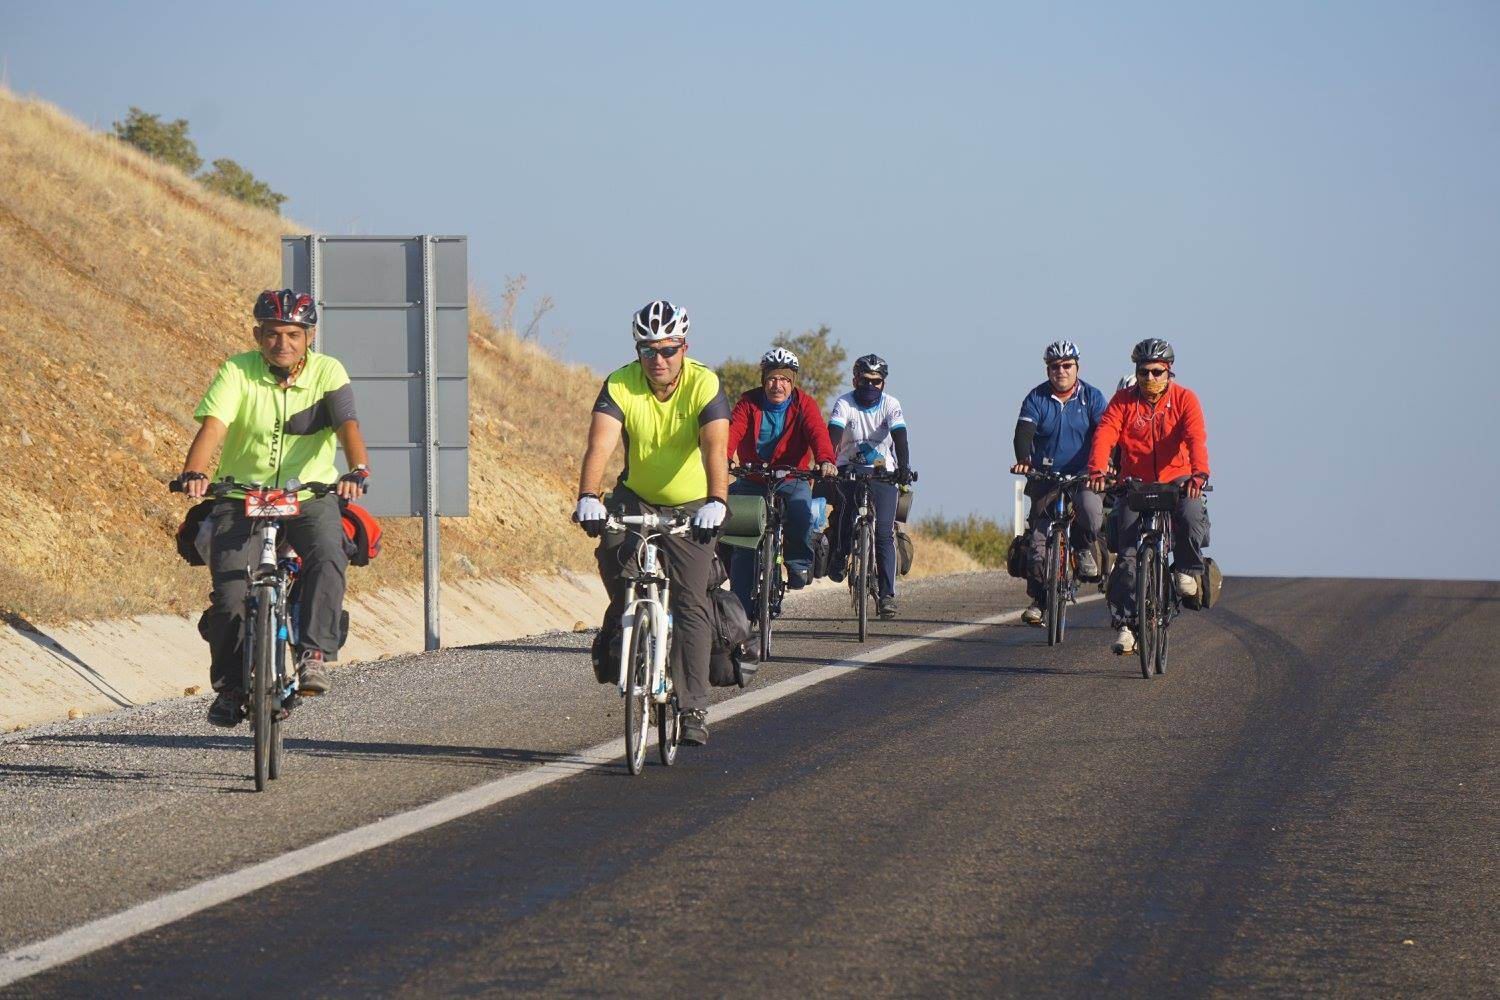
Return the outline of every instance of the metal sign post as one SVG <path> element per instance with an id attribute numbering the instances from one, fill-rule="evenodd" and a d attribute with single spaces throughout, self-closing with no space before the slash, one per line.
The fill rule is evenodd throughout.
<path id="1" fill-rule="evenodd" d="M 416 236 L 308 236 L 283 238 L 283 285 L 312 293 L 321 314 L 314 348 L 339 359 L 349 371 L 372 468 L 371 489 L 363 503 L 376 515 L 423 517 L 425 648 L 439 648 L 440 517 L 468 515 L 467 244 L 464 236 Z"/>

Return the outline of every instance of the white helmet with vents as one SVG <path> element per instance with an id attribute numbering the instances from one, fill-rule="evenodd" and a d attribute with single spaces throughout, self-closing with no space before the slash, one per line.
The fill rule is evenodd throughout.
<path id="1" fill-rule="evenodd" d="M 666 300 L 657 300 L 647 304 L 635 313 L 632 323 L 632 334 L 636 344 L 651 343 L 671 339 L 687 339 L 690 323 L 687 311 Z"/>
<path id="2" fill-rule="evenodd" d="M 760 361 L 760 366 L 762 373 L 777 369 L 789 369 L 794 372 L 800 371 L 800 363 L 798 357 L 791 351 L 783 347 L 776 347 L 763 355 Z"/>
<path id="3" fill-rule="evenodd" d="M 1078 348 L 1074 343 L 1068 340 L 1058 340 L 1048 345 L 1044 352 L 1043 361 L 1048 364 L 1063 360 L 1077 360 L 1081 357 Z"/>

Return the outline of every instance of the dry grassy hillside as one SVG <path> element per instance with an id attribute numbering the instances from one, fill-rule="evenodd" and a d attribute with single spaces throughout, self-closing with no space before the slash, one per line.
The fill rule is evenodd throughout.
<path id="1" fill-rule="evenodd" d="M 170 539 L 186 504 L 162 485 L 176 473 L 194 429 L 190 411 L 222 358 L 250 347 L 248 311 L 256 292 L 279 280 L 279 235 L 305 228 L 206 191 L 198 183 L 67 117 L 54 107 L 0 90 L 0 396 L 5 402 L 0 435 L 0 609 L 40 621 L 171 611 L 185 614 L 202 607 L 206 578 L 178 561 Z M 471 311 L 471 517 L 443 522 L 444 578 L 505 576 L 593 565 L 587 540 L 567 523 L 585 420 L 599 377 L 582 366 L 570 366 L 503 332 L 477 307 Z M 421 580 L 418 522 L 388 520 L 386 554 L 371 568 L 350 574 L 354 590 Z M 972 568 L 928 547 L 927 567 Z"/>

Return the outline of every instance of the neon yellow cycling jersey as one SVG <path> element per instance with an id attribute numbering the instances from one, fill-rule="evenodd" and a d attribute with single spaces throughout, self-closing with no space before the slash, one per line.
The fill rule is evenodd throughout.
<path id="1" fill-rule="evenodd" d="M 699 428 L 713 420 L 730 418 L 730 409 L 716 373 L 701 363 L 686 358 L 676 390 L 666 401 L 657 399 L 638 360 L 613 372 L 605 381 L 593 409 L 621 420 L 626 448 L 626 465 L 619 481 L 647 503 L 658 506 L 675 506 L 706 497 L 708 484 L 699 446 Z"/>
<path id="2" fill-rule="evenodd" d="M 336 429 L 355 417 L 353 390 L 344 366 L 333 357 L 309 351 L 304 366 L 291 385 L 283 390 L 260 351 L 250 351 L 230 357 L 220 367 L 193 415 L 200 422 L 212 415 L 229 428 L 214 478 L 231 477 L 238 481 L 280 486 L 294 478 L 302 482 L 335 482 L 339 476 L 335 465 Z"/>

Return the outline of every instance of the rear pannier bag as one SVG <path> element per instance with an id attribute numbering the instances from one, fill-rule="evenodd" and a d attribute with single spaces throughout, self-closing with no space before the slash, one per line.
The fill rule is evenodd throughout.
<path id="1" fill-rule="evenodd" d="M 382 531 L 379 521 L 368 510 L 352 502 L 342 501 L 341 508 L 344 536 L 344 547 L 351 563 L 356 566 L 364 566 L 380 554 Z"/>
<path id="2" fill-rule="evenodd" d="M 914 541 L 902 522 L 896 522 L 895 527 L 895 539 L 898 556 L 898 566 L 899 574 L 903 576 L 908 575 L 911 571 L 914 559 Z"/>
<path id="3" fill-rule="evenodd" d="M 710 577 L 711 586 L 708 592 L 712 625 L 712 645 L 710 657 L 710 684 L 715 687 L 746 686 L 756 670 L 756 664 L 742 662 L 740 654 L 742 645 L 751 637 L 752 629 L 751 623 L 738 597 L 724 585 L 728 576 L 716 555 Z"/>
<path id="4" fill-rule="evenodd" d="M 1026 578 L 1028 569 L 1029 553 L 1029 547 L 1026 532 L 1014 536 L 1009 548 L 1007 558 L 1007 571 L 1009 576 L 1016 578 Z"/>
<path id="5" fill-rule="evenodd" d="M 832 547 L 831 540 L 825 532 L 819 532 L 813 536 L 812 544 L 813 560 L 813 577 L 819 579 L 827 576 Z"/>
<path id="6" fill-rule="evenodd" d="M 1213 559 L 1205 557 L 1203 571 L 1198 575 L 1199 591 L 1197 596 L 1192 599 L 1194 604 L 1201 609 L 1210 609 L 1220 600 L 1223 583 L 1221 570 Z"/>
<path id="7" fill-rule="evenodd" d="M 186 515 L 176 534 L 176 546 L 179 554 L 189 565 L 198 566 L 206 565 L 208 560 L 213 528 L 212 520 L 209 516 L 216 501 L 209 499 L 194 505 Z"/>

